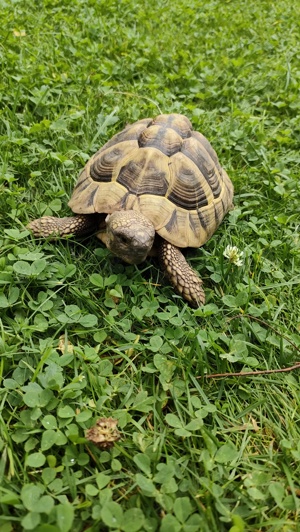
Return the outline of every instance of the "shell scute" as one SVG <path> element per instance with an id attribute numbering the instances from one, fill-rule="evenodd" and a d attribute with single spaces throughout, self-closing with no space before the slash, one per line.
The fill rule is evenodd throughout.
<path id="1" fill-rule="evenodd" d="M 183 142 L 181 136 L 173 129 L 158 125 L 152 125 L 147 128 L 143 130 L 138 139 L 138 145 L 142 148 L 147 147 L 151 147 L 159 149 L 163 153 L 168 157 L 172 155 L 180 150 Z"/>

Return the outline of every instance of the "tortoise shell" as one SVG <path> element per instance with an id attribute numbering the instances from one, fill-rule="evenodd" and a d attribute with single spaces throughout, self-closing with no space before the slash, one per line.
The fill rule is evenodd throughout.
<path id="1" fill-rule="evenodd" d="M 112 137 L 88 162 L 80 175 L 69 204 L 70 208 L 77 214 L 102 213 L 111 213 L 117 210 L 138 210 L 152 222 L 157 233 L 169 242 L 179 247 L 198 247 L 204 244 L 213 234 L 232 205 L 233 193 L 233 186 L 225 170 L 220 166 L 217 155 L 209 142 L 201 133 L 194 131 L 188 118 L 179 114 L 162 114 L 153 119 L 147 118 L 129 125 L 121 132 Z"/>

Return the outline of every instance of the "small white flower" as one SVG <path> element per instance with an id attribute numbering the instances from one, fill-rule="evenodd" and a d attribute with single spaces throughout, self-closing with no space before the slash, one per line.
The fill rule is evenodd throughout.
<path id="1" fill-rule="evenodd" d="M 234 264 L 239 267 L 243 265 L 243 261 L 242 258 L 244 254 L 243 252 L 239 250 L 236 246 L 232 246 L 228 245 L 225 249 L 223 253 L 224 257 L 228 258 L 231 263 Z"/>

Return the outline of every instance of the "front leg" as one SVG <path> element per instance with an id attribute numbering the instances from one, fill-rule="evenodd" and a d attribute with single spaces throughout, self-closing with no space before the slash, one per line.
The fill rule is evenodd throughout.
<path id="1" fill-rule="evenodd" d="M 62 237 L 69 235 L 79 236 L 91 233 L 99 228 L 99 215 L 95 214 L 83 214 L 70 217 L 59 218 L 51 216 L 47 216 L 34 220 L 27 225 L 27 228 L 32 232 L 35 237 L 49 238 Z"/>
<path id="2" fill-rule="evenodd" d="M 181 251 L 175 246 L 164 240 L 163 239 L 159 245 L 158 255 L 161 267 L 175 288 L 192 306 L 196 307 L 205 304 L 205 295 L 202 286 L 202 281 L 194 270 L 190 267 Z"/>

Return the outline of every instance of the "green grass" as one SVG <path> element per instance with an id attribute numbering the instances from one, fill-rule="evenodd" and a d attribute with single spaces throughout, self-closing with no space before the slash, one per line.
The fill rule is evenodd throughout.
<path id="1" fill-rule="evenodd" d="M 0 423 L 0 531 L 67 532 L 100 531 L 237 532 L 250 531 L 297 532 L 300 508 L 300 372 L 207 380 L 204 374 L 274 369 L 290 365 L 299 359 L 300 337 L 299 144 L 300 140 L 299 61 L 300 8 L 296 2 L 262 0 L 141 2 L 131 0 L 1 1 L 0 156 L 0 352 L 1 356 Z M 168 286 L 154 261 L 146 262 L 139 267 L 129 266 L 116 259 L 95 239 L 49 242 L 33 240 L 25 228 L 28 221 L 44 214 L 68 214 L 67 202 L 80 169 L 92 154 L 126 123 L 162 112 L 183 112 L 209 138 L 235 185 L 235 208 L 205 247 L 188 253 L 189 260 L 203 278 L 208 302 L 202 310 L 193 310 Z M 85 440 L 85 432 L 101 416 L 117 418 L 122 438 L 111 450 L 101 450 Z M 243 265 L 236 268 L 222 254 L 229 244 L 244 252 Z M 238 314 L 249 314 L 260 321 L 248 317 L 231 320 Z"/>

